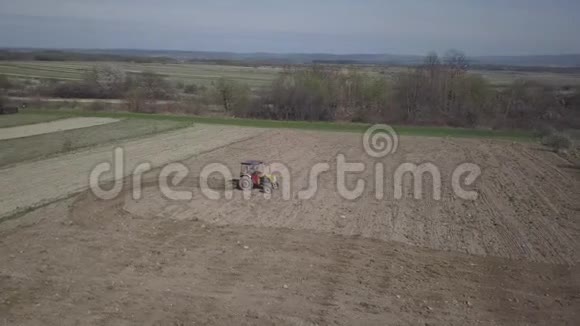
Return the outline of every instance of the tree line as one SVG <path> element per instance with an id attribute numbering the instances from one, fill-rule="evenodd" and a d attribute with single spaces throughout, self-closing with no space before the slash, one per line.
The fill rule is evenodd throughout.
<path id="1" fill-rule="evenodd" d="M 155 72 L 127 73 L 108 65 L 99 65 L 84 73 L 80 81 L 44 81 L 37 84 L 15 87 L 24 90 L 22 95 L 36 95 L 67 98 L 107 98 L 124 99 L 128 110 L 139 112 L 169 111 L 202 114 L 212 108 L 221 107 L 224 114 L 240 117 L 282 120 L 343 121 L 374 123 L 440 125 L 462 127 L 517 128 L 537 128 L 544 125 L 572 128 L 580 128 L 580 88 L 569 88 L 565 91 L 533 81 L 519 80 L 502 88 L 496 88 L 480 75 L 468 72 L 469 66 L 466 57 L 459 51 L 451 51 L 440 57 L 435 53 L 428 54 L 421 65 L 411 68 L 389 79 L 381 75 L 371 75 L 355 68 L 317 65 L 306 67 L 286 67 L 268 88 L 252 91 L 248 85 L 221 77 L 207 86 L 170 81 Z M 5 78 L 0 78 L 0 88 L 16 88 Z M 157 105 L 157 100 L 172 100 L 171 104 Z"/>
<path id="2" fill-rule="evenodd" d="M 460 127 L 517 128 L 536 128 L 542 125 L 552 125 L 571 128 L 580 128 L 580 88 L 565 91 L 533 81 L 519 80 L 501 89 L 496 88 L 480 75 L 468 73 L 468 62 L 461 52 L 451 51 L 441 58 L 435 53 L 429 54 L 421 65 L 398 74 L 391 80 L 362 73 L 354 69 L 329 69 L 315 66 L 309 69 L 287 69 L 273 82 L 272 86 L 261 93 L 248 105 L 235 108 L 233 116 L 287 120 L 344 121 L 378 123 L 440 125 Z"/>

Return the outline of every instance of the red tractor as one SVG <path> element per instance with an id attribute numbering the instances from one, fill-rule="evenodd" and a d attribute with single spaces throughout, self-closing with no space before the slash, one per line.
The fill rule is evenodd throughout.
<path id="1" fill-rule="evenodd" d="M 255 188 L 260 188 L 266 193 L 271 193 L 272 189 L 278 189 L 278 183 L 275 176 L 270 174 L 270 170 L 268 165 L 261 161 L 250 160 L 241 163 L 241 167 L 240 178 L 238 182 L 238 187 L 242 190 L 249 190 Z"/>

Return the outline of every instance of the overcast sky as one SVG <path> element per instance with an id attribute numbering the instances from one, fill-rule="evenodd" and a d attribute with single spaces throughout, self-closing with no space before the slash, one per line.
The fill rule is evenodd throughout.
<path id="1" fill-rule="evenodd" d="M 75 0 L 0 0 L 0 47 L 106 48 L 171 49 L 246 52 L 306 52 L 424 54 L 430 50 L 441 51 L 451 48 L 461 49 L 470 55 L 499 55 L 580 53 L 580 0 L 317 0 Z"/>

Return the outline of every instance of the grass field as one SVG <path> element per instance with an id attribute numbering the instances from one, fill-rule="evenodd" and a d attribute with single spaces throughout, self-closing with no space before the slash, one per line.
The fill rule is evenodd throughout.
<path id="1" fill-rule="evenodd" d="M 192 121 L 149 120 L 141 119 L 126 119 L 118 122 L 86 128 L 69 130 L 49 133 L 27 137 L 4 140 L 0 141 L 0 167 L 24 161 L 48 157 L 54 155 L 101 144 L 145 136 L 192 125 Z M 58 114 L 18 114 L 21 118 L 20 122 L 24 122 L 28 116 L 39 117 L 44 117 L 48 120 L 68 117 L 70 115 Z M 0 115 L 0 124 L 4 117 Z"/>
<path id="2" fill-rule="evenodd" d="M 120 119 L 121 121 L 92 127 L 55 132 L 27 137 L 4 140 L 0 141 L 0 167 L 20 162 L 37 159 L 106 143 L 135 138 L 190 126 L 196 123 L 245 127 L 280 129 L 299 129 L 306 130 L 364 133 L 371 125 L 358 123 L 315 122 L 295 121 L 282 121 L 213 117 L 131 113 L 127 112 L 94 112 L 74 110 L 28 110 L 18 114 L 0 116 L 0 127 L 7 127 L 39 123 L 74 117 L 99 117 Z M 403 126 L 394 126 L 398 135 L 414 136 L 474 138 L 491 138 L 521 141 L 533 141 L 534 137 L 532 133 L 523 131 L 499 131 L 483 129 L 472 129 L 441 127 Z"/>
<path id="3" fill-rule="evenodd" d="M 160 74 L 171 80 L 202 85 L 207 85 L 221 77 L 245 83 L 254 88 L 267 87 L 282 69 L 281 67 L 253 67 L 201 64 L 164 64 L 156 63 L 146 64 L 115 62 L 104 63 L 90 62 L 51 62 L 29 61 L 5 61 L 0 63 L 0 74 L 15 77 L 44 79 L 75 80 L 81 79 L 83 72 L 97 64 L 107 64 L 112 65 L 128 73 L 135 73 L 149 70 Z M 557 86 L 572 85 L 580 85 L 580 74 L 566 73 L 501 71 L 472 71 L 481 74 L 493 84 L 497 86 L 504 86 L 518 79 L 529 79 Z M 363 67 L 364 70 L 373 75 L 383 75 L 390 79 L 398 73 L 408 69 L 403 67 Z"/>
<path id="4" fill-rule="evenodd" d="M 94 112 L 74 110 L 29 110 L 25 114 L 55 115 L 60 117 L 64 116 L 71 117 L 107 117 L 121 119 L 142 119 L 158 121 L 172 121 L 196 123 L 239 126 L 246 127 L 285 129 L 301 129 L 306 130 L 329 131 L 350 132 L 363 133 L 372 125 L 360 123 L 320 122 L 294 121 L 283 121 L 235 118 L 193 116 L 154 114 L 119 112 Z M 443 127 L 409 126 L 394 126 L 394 128 L 399 135 L 416 136 L 441 137 L 454 137 L 471 138 L 475 137 L 492 138 L 527 141 L 535 140 L 532 132 L 522 131 L 506 131 L 483 129 L 474 129 Z"/>

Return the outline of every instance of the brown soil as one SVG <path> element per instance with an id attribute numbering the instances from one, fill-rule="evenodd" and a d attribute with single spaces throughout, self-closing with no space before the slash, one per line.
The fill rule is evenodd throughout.
<path id="1" fill-rule="evenodd" d="M 285 131 L 276 131 L 210 151 L 183 162 L 192 172 L 179 188 L 194 190 L 193 201 L 170 202 L 157 190 L 157 171 L 148 175 L 142 200 L 132 200 L 130 187 L 117 199 L 102 202 L 88 192 L 54 203 L 0 224 L 0 321 L 10 325 L 179 325 L 202 324 L 292 325 L 411 324 L 544 324 L 575 325 L 579 323 L 580 285 L 579 170 L 561 158 L 534 145 L 495 141 L 402 137 L 398 152 L 382 160 L 385 165 L 385 199 L 377 200 L 371 186 L 359 200 L 347 201 L 338 197 L 334 175 L 336 153 L 345 153 L 348 162 L 359 161 L 366 163 L 367 171 L 357 175 L 373 185 L 373 160 L 364 154 L 360 144 L 360 135 L 350 134 Z M 286 202 L 278 190 L 269 201 L 256 190 L 248 201 L 237 191 L 231 200 L 210 201 L 200 194 L 196 175 L 207 162 L 223 162 L 237 172 L 239 161 L 253 158 L 283 162 L 292 168 L 293 198 Z M 428 181 L 424 186 L 424 199 L 393 199 L 392 176 L 395 167 L 404 162 L 420 163 L 429 161 L 440 167 L 443 185 L 442 200 L 431 200 Z M 481 165 L 483 174 L 473 188 L 480 193 L 477 201 L 462 201 L 453 195 L 449 177 L 456 165 L 467 161 Z M 306 187 L 310 167 L 317 162 L 329 162 L 334 170 L 320 176 L 318 193 L 312 200 L 298 200 L 296 192 Z M 217 179 L 211 182 L 221 188 L 224 181 Z M 411 182 L 406 179 L 405 188 L 409 193 Z"/>

